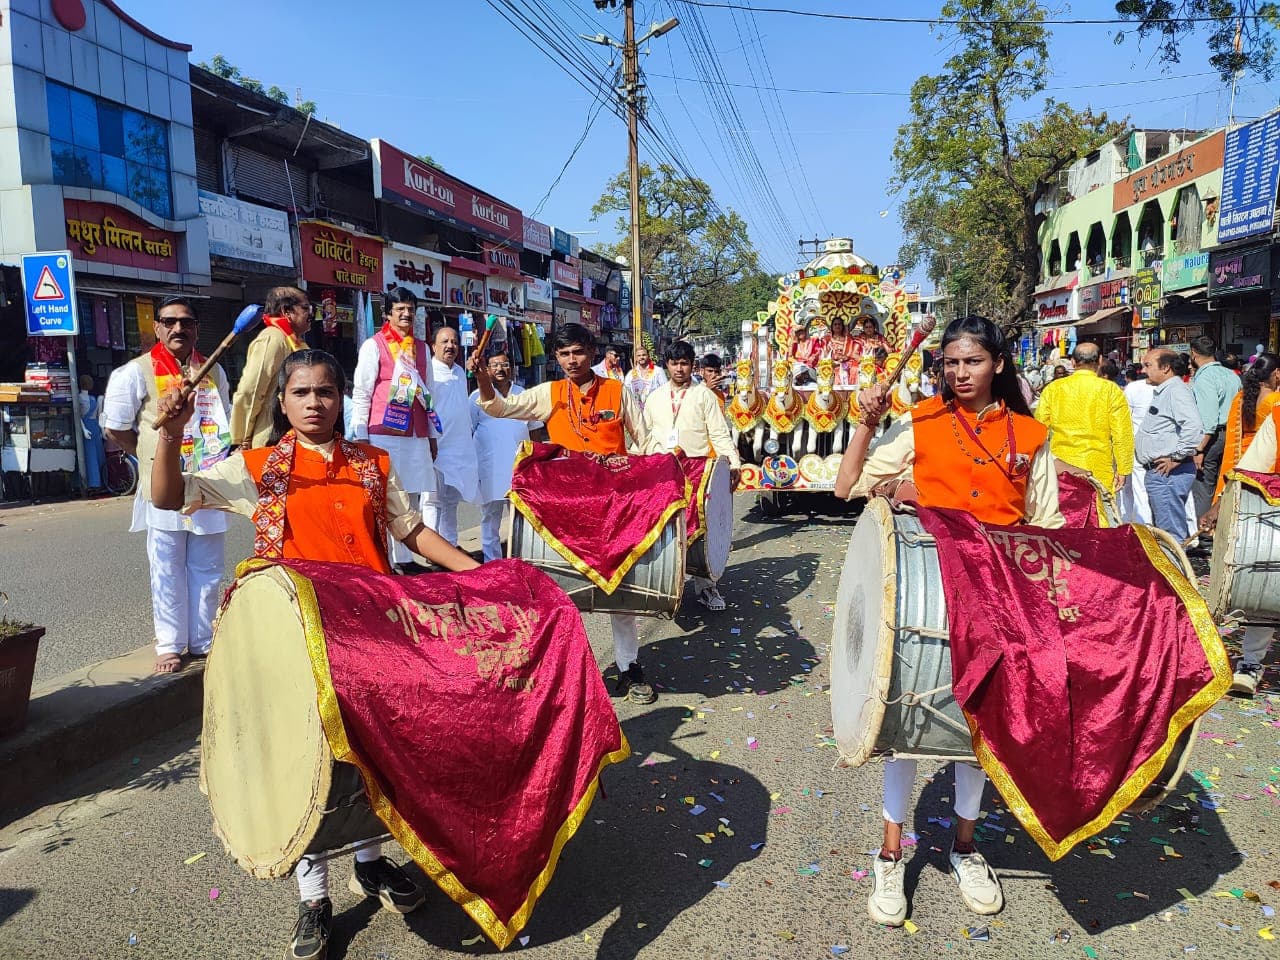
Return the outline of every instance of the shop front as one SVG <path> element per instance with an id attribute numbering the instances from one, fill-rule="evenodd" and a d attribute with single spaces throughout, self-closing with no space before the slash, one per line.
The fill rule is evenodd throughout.
<path id="1" fill-rule="evenodd" d="M 1117 350 L 1122 357 L 1129 358 L 1133 355 L 1134 330 L 1133 326 L 1132 275 L 1098 281 L 1081 287 L 1079 297 L 1080 318 L 1075 328 L 1077 340 L 1097 343 L 1105 355 Z"/>
<path id="2" fill-rule="evenodd" d="M 1077 277 L 1062 277 L 1059 285 L 1045 288 L 1035 293 L 1034 308 L 1036 316 L 1036 329 L 1029 345 L 1035 349 L 1024 350 L 1023 366 L 1034 366 L 1053 358 L 1064 356 L 1074 344 L 1074 325 L 1079 319 L 1078 306 Z"/>
<path id="3" fill-rule="evenodd" d="M 318 322 L 314 322 L 307 341 L 334 354 L 348 372 L 354 371 L 358 346 L 371 331 L 375 322 L 374 298 L 383 288 L 384 241 L 380 238 L 359 234 L 327 222 L 310 220 L 299 223 L 303 283 L 314 306 L 318 308 Z"/>
<path id="4" fill-rule="evenodd" d="M 1265 342 L 1271 334 L 1272 300 L 1272 248 L 1269 239 L 1263 242 L 1210 251 L 1208 267 L 1208 299 L 1215 312 L 1221 316 L 1219 345 L 1227 352 L 1248 356 L 1260 342 Z"/>
<path id="5" fill-rule="evenodd" d="M 1210 253 L 1202 251 L 1172 256 L 1164 260 L 1161 271 L 1162 301 L 1158 326 L 1152 338 L 1151 346 L 1162 345 L 1185 351 L 1188 340 L 1204 334 L 1220 339 L 1219 325 L 1215 315 L 1210 314 L 1207 290 Z"/>
<path id="6" fill-rule="evenodd" d="M 207 228 L 212 278 L 209 301 L 200 308 L 201 321 L 199 347 L 206 355 L 229 333 L 236 317 L 246 303 L 263 303 L 271 287 L 296 283 L 297 276 L 289 217 L 287 212 L 201 189 L 199 196 L 201 215 Z M 243 367 L 247 342 L 242 342 L 221 361 L 232 382 L 236 382 Z"/>
<path id="7" fill-rule="evenodd" d="M 418 296 L 419 304 L 414 323 L 414 336 L 422 341 L 430 331 L 428 317 L 431 312 L 440 312 L 445 300 L 446 272 L 450 258 L 441 254 L 393 243 L 385 245 L 383 253 L 384 275 L 384 288 L 405 287 Z"/>

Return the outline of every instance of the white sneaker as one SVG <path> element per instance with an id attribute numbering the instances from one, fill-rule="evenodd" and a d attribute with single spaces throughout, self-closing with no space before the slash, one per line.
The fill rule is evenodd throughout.
<path id="1" fill-rule="evenodd" d="M 962 898 L 969 909 L 976 914 L 985 916 L 997 914 L 1004 906 L 1002 890 L 997 875 L 979 852 L 965 854 L 957 853 L 953 847 L 949 855 L 951 871 L 958 884 Z"/>
<path id="2" fill-rule="evenodd" d="M 868 900 L 868 914 L 875 922 L 895 927 L 903 925 L 907 914 L 907 901 L 904 890 L 904 880 L 905 864 L 902 860 L 890 861 L 874 856 L 872 873 L 874 885 Z"/>

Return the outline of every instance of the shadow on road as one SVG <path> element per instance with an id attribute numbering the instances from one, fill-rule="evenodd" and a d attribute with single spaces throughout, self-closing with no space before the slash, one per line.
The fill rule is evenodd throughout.
<path id="1" fill-rule="evenodd" d="M 585 823 L 565 848 L 554 878 L 523 933 L 534 944 L 583 939 L 586 929 L 617 913 L 594 948 L 599 958 L 629 960 L 658 938 L 677 916 L 717 890 L 716 881 L 723 881 L 737 866 L 758 856 L 752 845 L 765 842 L 770 802 L 769 791 L 747 771 L 729 764 L 695 759 L 701 730 L 683 727 L 687 714 L 681 707 L 660 707 L 621 724 L 633 748 L 633 759 L 604 771 L 605 794 L 597 798 Z M 486 939 L 469 945 L 479 932 L 468 916 L 411 865 L 412 872 L 428 891 L 427 905 L 405 920 L 425 942 L 454 953 L 489 954 L 498 952 Z M 329 956 L 334 960 L 346 956 L 347 945 L 375 918 L 374 906 L 362 904 L 337 915 Z M 706 811 L 694 816 L 684 798 L 693 797 Z M 709 844 L 699 839 L 699 834 L 713 834 Z"/>
<path id="2" fill-rule="evenodd" d="M 1122 815 L 1104 831 L 1097 842 L 1080 843 L 1058 863 L 1050 862 L 987 783 L 982 809 L 1000 814 L 995 822 L 1006 831 L 986 829 L 989 839 L 980 845 L 984 855 L 1001 876 L 1007 902 L 1012 900 L 1032 882 L 1050 889 L 1068 915 L 1086 931 L 1096 933 L 1151 918 L 1184 902 L 1180 889 L 1202 898 L 1212 891 L 1220 876 L 1238 867 L 1242 859 L 1218 815 L 1188 802 L 1183 795 L 1203 789 L 1189 776 L 1184 776 L 1170 800 L 1144 816 Z M 929 818 L 953 818 L 954 775 L 949 764 L 925 785 L 915 810 L 913 828 L 919 839 L 906 871 L 906 890 L 910 899 L 925 868 L 949 874 L 948 855 L 954 828 L 929 822 Z M 1106 845 L 1114 857 L 1091 853 L 1090 846 Z M 1179 855 L 1171 858 L 1163 850 L 1167 844 Z M 1003 842 L 1009 832 L 1017 838 L 1013 844 Z"/>
<path id="3" fill-rule="evenodd" d="M 36 890 L 27 888 L 0 888 L 0 925 L 4 923 L 17 914 L 36 898 Z"/>

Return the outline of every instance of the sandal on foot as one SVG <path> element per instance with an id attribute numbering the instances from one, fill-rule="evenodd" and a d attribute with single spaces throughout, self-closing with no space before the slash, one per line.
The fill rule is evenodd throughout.
<path id="1" fill-rule="evenodd" d="M 179 672 L 182 668 L 183 664 L 182 656 L 171 653 L 158 656 L 155 663 L 153 672 L 157 674 L 171 674 Z"/>

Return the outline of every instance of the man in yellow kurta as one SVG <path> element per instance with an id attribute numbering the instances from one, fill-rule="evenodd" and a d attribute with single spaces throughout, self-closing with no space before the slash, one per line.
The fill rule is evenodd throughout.
<path id="1" fill-rule="evenodd" d="M 230 428 L 233 446 L 249 449 L 268 445 L 273 428 L 278 390 L 277 377 L 286 357 L 291 353 L 307 346 L 303 338 L 311 325 L 311 307 L 307 294 L 295 287 L 286 286 L 272 289 L 267 296 L 264 307 L 263 329 L 248 346 L 246 363 L 233 399 Z"/>
<path id="2" fill-rule="evenodd" d="M 1035 411 L 1036 418 L 1050 429 L 1051 452 L 1058 460 L 1088 472 L 1112 495 L 1123 487 L 1132 471 L 1134 451 L 1133 426 L 1124 393 L 1113 383 L 1099 376 L 1101 355 L 1097 344 L 1081 343 L 1073 351 L 1074 372 L 1067 377 L 1052 381 L 1044 388 Z"/>

